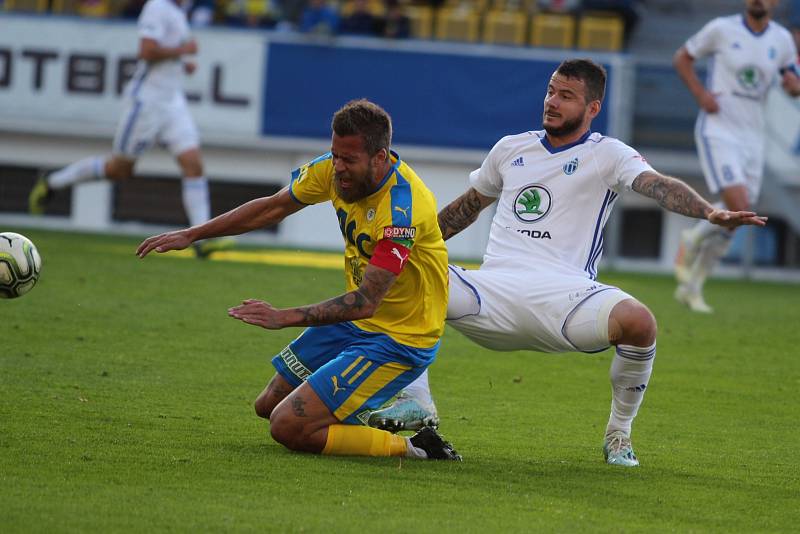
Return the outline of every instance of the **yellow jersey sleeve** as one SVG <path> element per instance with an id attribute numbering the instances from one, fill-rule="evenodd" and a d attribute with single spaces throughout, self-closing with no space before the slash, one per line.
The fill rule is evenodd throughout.
<path id="1" fill-rule="evenodd" d="M 293 199 L 299 203 L 309 205 L 324 202 L 332 199 L 333 175 L 332 155 L 330 152 L 320 156 L 296 169 L 291 174 L 291 182 L 289 188 L 289 192 Z"/>

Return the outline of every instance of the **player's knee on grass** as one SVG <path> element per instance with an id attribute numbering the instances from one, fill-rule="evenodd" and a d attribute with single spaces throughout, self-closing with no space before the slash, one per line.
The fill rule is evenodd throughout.
<path id="1" fill-rule="evenodd" d="M 612 344 L 621 344 L 639 347 L 646 347 L 651 345 L 655 342 L 657 334 L 657 324 L 654 315 L 644 304 L 634 299 L 628 299 L 619 303 L 613 308 L 609 320 L 609 339 Z"/>
<path id="2" fill-rule="evenodd" d="M 327 437 L 327 426 L 341 423 L 320 398 L 306 382 L 297 387 L 282 401 L 273 409 L 270 415 L 270 431 L 273 439 L 292 450 L 315 453 L 321 453 L 325 446 Z"/>
<path id="3" fill-rule="evenodd" d="M 275 374 L 266 387 L 254 402 L 254 410 L 258 416 L 269 420 L 273 409 L 295 388 L 279 374 Z"/>
<path id="4" fill-rule="evenodd" d="M 283 415 L 278 410 L 270 420 L 270 433 L 272 438 L 277 442 L 292 450 L 299 450 L 300 443 L 302 442 L 302 433 L 303 425 L 294 418 Z"/>
<path id="5" fill-rule="evenodd" d="M 311 418 L 302 418 L 294 415 L 291 408 L 284 406 L 274 409 L 270 417 L 270 431 L 272 439 L 291 450 L 305 452 L 320 453 L 326 444 L 319 431 L 328 425 L 317 419 Z"/>
<path id="6" fill-rule="evenodd" d="M 256 415 L 262 418 L 269 419 L 272 412 L 275 406 L 269 399 L 264 397 L 262 393 L 262 395 L 258 397 L 254 403 L 254 408 Z"/>

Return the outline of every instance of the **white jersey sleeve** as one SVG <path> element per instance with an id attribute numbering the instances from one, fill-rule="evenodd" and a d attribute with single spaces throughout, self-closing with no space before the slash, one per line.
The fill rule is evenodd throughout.
<path id="1" fill-rule="evenodd" d="M 702 58 L 713 54 L 717 49 L 723 30 L 724 24 L 722 18 L 716 18 L 707 23 L 701 30 L 687 40 L 685 46 L 688 53 L 694 58 Z"/>
<path id="2" fill-rule="evenodd" d="M 621 141 L 613 138 L 606 138 L 600 146 L 601 156 L 598 160 L 599 172 L 608 187 L 617 193 L 631 190 L 632 183 L 641 173 L 654 170 L 638 152 Z"/>
<path id="3" fill-rule="evenodd" d="M 505 151 L 503 147 L 506 136 L 496 143 L 484 160 L 480 168 L 471 172 L 469 178 L 470 185 L 479 193 L 485 196 L 496 198 L 499 197 L 503 189 L 503 179 L 500 170 L 500 164 L 502 161 L 502 155 Z"/>
<path id="4" fill-rule="evenodd" d="M 160 43 L 164 38 L 167 32 L 167 23 L 168 19 L 163 12 L 159 9 L 160 5 L 155 2 L 147 2 L 144 7 L 137 22 L 138 33 L 141 38 L 145 38 L 152 39 Z"/>
<path id="5" fill-rule="evenodd" d="M 794 40 L 790 33 L 787 30 L 784 35 L 785 46 L 781 47 L 779 60 L 779 64 L 782 70 L 783 68 L 793 69 L 796 74 L 800 77 L 800 72 L 798 69 L 798 50 Z"/>

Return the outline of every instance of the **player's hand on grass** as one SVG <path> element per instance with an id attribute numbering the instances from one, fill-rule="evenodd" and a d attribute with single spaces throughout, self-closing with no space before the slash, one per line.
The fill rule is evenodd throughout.
<path id="1" fill-rule="evenodd" d="M 253 299 L 247 299 L 240 305 L 228 309 L 228 315 L 249 324 L 257 325 L 267 329 L 276 330 L 284 327 L 279 320 L 281 311 L 264 301 Z"/>
<path id="2" fill-rule="evenodd" d="M 137 249 L 136 253 L 140 258 L 144 258 L 148 253 L 154 250 L 159 253 L 166 252 L 172 250 L 181 250 L 186 248 L 193 242 L 183 230 L 165 233 L 151 237 L 142 242 Z"/>
<path id="3" fill-rule="evenodd" d="M 714 209 L 707 217 L 708 221 L 714 224 L 728 228 L 734 228 L 743 225 L 765 226 L 768 217 L 758 216 L 755 212 L 745 211 L 730 211 L 722 209 Z"/>

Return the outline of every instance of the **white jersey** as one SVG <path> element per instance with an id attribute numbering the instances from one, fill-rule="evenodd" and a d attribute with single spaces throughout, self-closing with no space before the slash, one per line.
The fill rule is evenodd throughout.
<path id="1" fill-rule="evenodd" d="M 616 139 L 588 132 L 575 143 L 555 148 L 547 141 L 544 130 L 505 136 L 493 147 L 480 168 L 470 174 L 471 185 L 481 194 L 492 197 L 499 197 L 481 270 L 486 269 L 557 273 L 595 279 L 603 248 L 603 228 L 620 193 L 630 187 L 637 175 L 653 169 L 635 150 Z"/>
<path id="2" fill-rule="evenodd" d="M 756 34 L 746 26 L 743 14 L 713 19 L 685 43 L 686 50 L 694 58 L 710 57 L 706 86 L 709 91 L 716 95 L 720 110 L 712 115 L 700 111 L 697 127 L 702 136 L 726 139 L 737 143 L 743 141 L 761 143 L 764 129 L 763 106 L 768 90 L 779 78 L 781 68 L 791 68 L 797 57 L 797 50 L 790 33 L 783 27 L 772 20 L 763 32 Z"/>
<path id="3" fill-rule="evenodd" d="M 166 101 L 183 95 L 183 83 L 184 77 L 183 62 L 180 57 L 151 63 L 140 59 L 133 77 L 126 88 L 126 96 L 142 100 L 157 100 Z M 176 48 L 190 39 L 190 31 L 186 16 L 181 7 L 171 0 L 148 0 L 144 6 L 138 21 L 138 33 L 140 38 L 154 39 L 160 47 Z"/>

